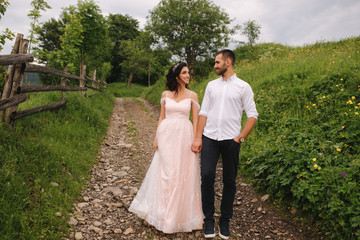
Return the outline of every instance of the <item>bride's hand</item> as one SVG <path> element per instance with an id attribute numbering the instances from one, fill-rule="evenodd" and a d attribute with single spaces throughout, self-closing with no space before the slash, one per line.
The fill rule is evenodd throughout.
<path id="1" fill-rule="evenodd" d="M 194 140 L 192 144 L 191 149 L 194 153 L 199 153 L 201 151 L 202 145 L 202 141 L 201 139 L 199 140 Z"/>

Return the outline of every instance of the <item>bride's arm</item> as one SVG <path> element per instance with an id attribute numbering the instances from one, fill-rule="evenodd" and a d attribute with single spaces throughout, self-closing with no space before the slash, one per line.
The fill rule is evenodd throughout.
<path id="1" fill-rule="evenodd" d="M 165 107 L 166 101 L 161 101 L 161 110 L 158 123 L 157 128 L 158 128 L 160 124 L 165 118 Z M 154 143 L 153 141 L 153 147 L 157 150 L 158 150 L 157 137 L 155 133 Z M 162 94 L 161 99 L 164 99 L 166 95 L 166 91 L 165 90 Z"/>
<path id="2" fill-rule="evenodd" d="M 195 137 L 197 126 L 198 119 L 199 109 L 200 111 L 199 106 L 200 106 L 198 102 L 198 95 L 194 92 L 191 96 L 192 102 L 191 107 L 192 113 L 192 117 L 193 129 L 194 135 Z"/>

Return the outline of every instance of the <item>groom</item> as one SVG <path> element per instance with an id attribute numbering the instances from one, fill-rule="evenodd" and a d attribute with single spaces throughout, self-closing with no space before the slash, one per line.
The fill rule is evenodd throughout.
<path id="1" fill-rule="evenodd" d="M 216 171 L 216 167 L 220 154 L 222 158 L 223 170 L 223 192 L 221 204 L 221 214 L 219 222 L 219 234 L 222 239 L 228 239 L 230 235 L 229 226 L 229 222 L 233 215 L 233 203 L 236 191 L 236 180 L 239 157 L 240 146 L 253 128 L 257 120 L 258 113 L 255 105 L 253 92 L 249 84 L 238 78 L 234 72 L 233 68 L 235 61 L 235 54 L 230 50 L 225 49 L 217 53 L 214 66 L 217 74 L 221 77 L 208 83 L 203 100 L 198 120 L 196 135 L 191 147 L 194 152 L 201 152 L 201 180 L 202 206 L 205 219 L 204 233 L 206 238 L 215 238 L 214 201 L 214 186 Z M 243 129 L 241 127 L 241 120 L 243 111 L 245 111 L 247 116 L 247 120 Z"/>

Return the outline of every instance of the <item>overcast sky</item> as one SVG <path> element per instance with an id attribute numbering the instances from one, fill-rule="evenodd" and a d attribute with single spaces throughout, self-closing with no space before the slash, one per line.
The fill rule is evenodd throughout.
<path id="1" fill-rule="evenodd" d="M 315 43 L 321 41 L 337 41 L 349 37 L 360 36 L 360 0 L 213 0 L 213 2 L 229 14 L 230 18 L 234 20 L 232 25 L 238 24 L 241 25 L 248 20 L 255 20 L 261 27 L 261 32 L 259 42 L 267 42 L 279 43 L 291 46 L 301 46 Z M 141 29 L 146 24 L 146 17 L 149 13 L 161 0 L 95 0 L 104 15 L 113 14 L 127 14 L 139 21 Z M 2 32 L 7 28 L 16 33 L 23 33 L 27 38 L 29 35 L 29 19 L 27 15 L 31 9 L 31 0 L 10 0 L 10 5 L 0 21 L 0 32 Z M 44 22 L 53 17 L 58 19 L 63 7 L 67 7 L 70 5 L 76 5 L 77 0 L 48 0 L 45 1 L 53 8 L 42 13 L 40 22 Z M 1 54 L 10 54 L 13 41 L 7 41 Z M 232 37 L 236 40 L 245 40 L 244 36 L 239 35 Z"/>

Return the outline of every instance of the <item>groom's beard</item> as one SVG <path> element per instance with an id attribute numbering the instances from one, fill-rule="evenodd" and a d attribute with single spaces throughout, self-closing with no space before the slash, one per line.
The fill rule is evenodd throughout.
<path id="1" fill-rule="evenodd" d="M 217 75 L 219 75 L 224 76 L 225 72 L 226 74 L 227 68 L 225 68 L 219 69 L 221 68 L 217 69 L 220 71 L 216 71 Z"/>

